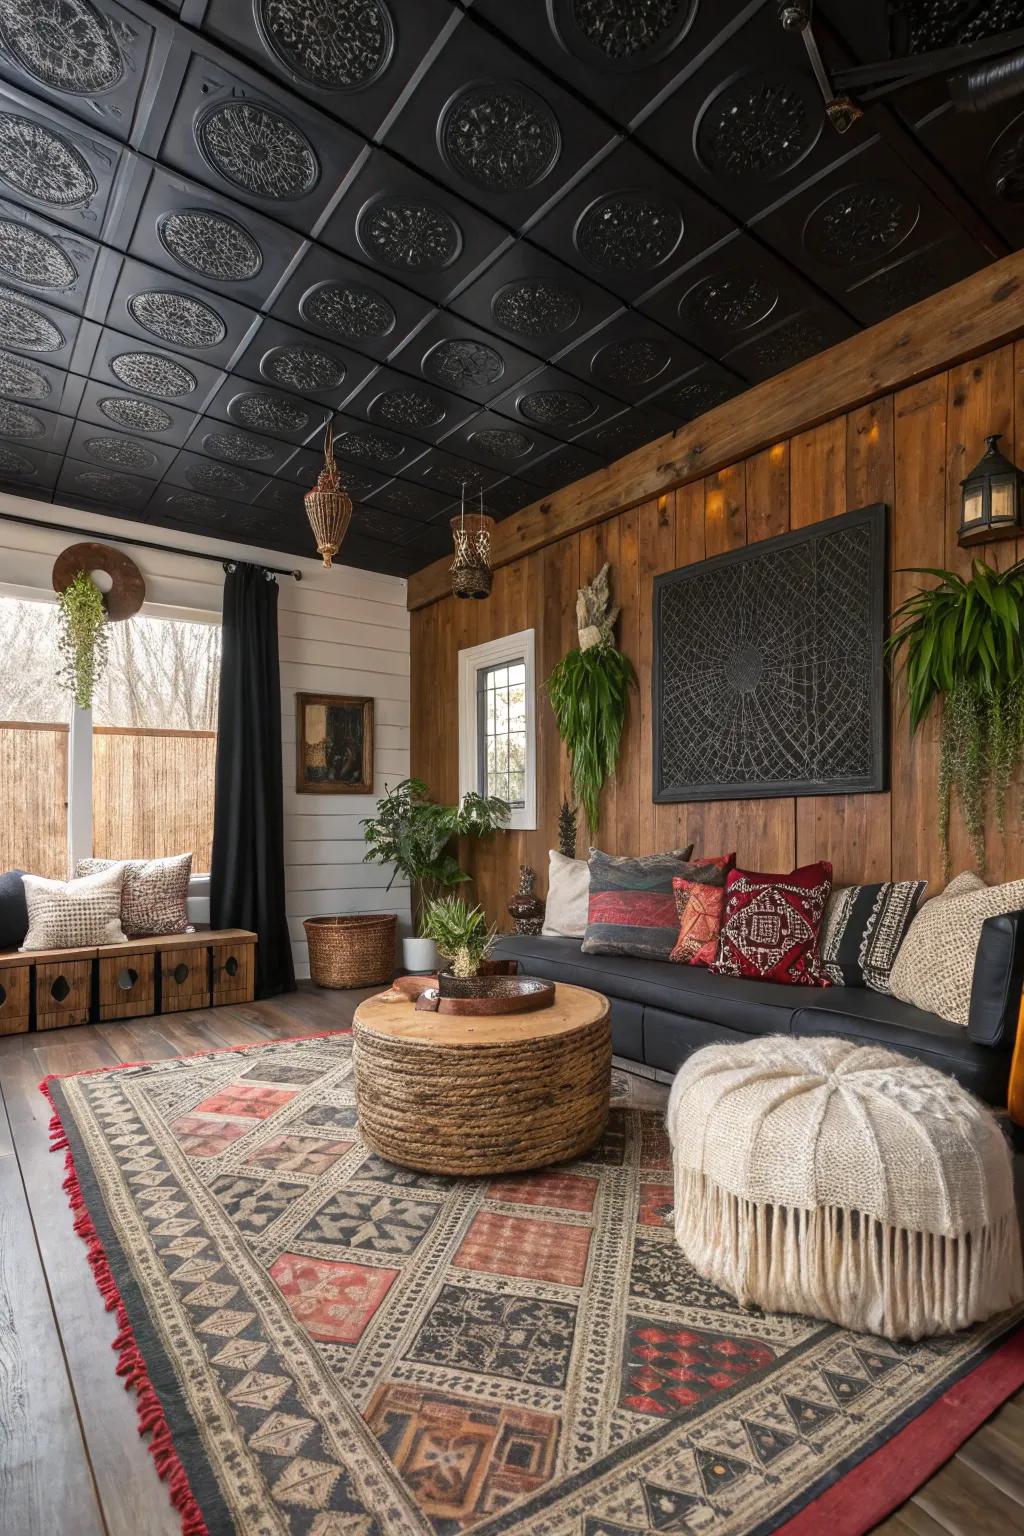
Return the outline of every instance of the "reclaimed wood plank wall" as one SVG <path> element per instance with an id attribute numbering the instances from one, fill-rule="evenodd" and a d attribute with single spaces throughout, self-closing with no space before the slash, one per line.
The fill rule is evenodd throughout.
<path id="1" fill-rule="evenodd" d="M 890 596 L 894 605 L 921 583 L 902 566 L 944 566 L 966 573 L 971 557 L 956 544 L 960 481 L 982 454 L 986 433 L 1002 430 L 1017 463 L 1024 463 L 1024 342 L 1010 343 L 779 442 L 751 457 L 547 545 L 495 570 L 492 598 L 479 604 L 447 597 L 411 613 L 411 768 L 439 798 L 452 802 L 458 795 L 457 655 L 460 649 L 524 628 L 535 628 L 538 682 L 575 641 L 575 591 L 606 559 L 611 563 L 614 598 L 622 606 L 618 640 L 640 675 L 616 776 L 603 795 L 599 845 L 614 853 L 649 852 L 694 841 L 702 854 L 735 850 L 746 867 L 781 871 L 819 856 L 833 860 L 836 883 L 887 878 L 927 878 L 933 893 L 944 883 L 937 829 L 937 731 L 932 720 L 911 741 L 899 684 L 892 692 L 891 793 L 658 805 L 651 801 L 651 590 L 654 575 L 878 500 L 890 504 Z M 517 885 L 519 863 L 532 863 L 545 890 L 548 848 L 555 842 L 558 808 L 568 789 L 566 758 L 542 690 L 538 699 L 538 826 L 535 832 L 504 832 L 488 844 L 463 849 L 464 863 L 492 920 L 507 926 L 505 904 Z M 991 823 L 987 831 L 988 879 L 997 880 L 1024 875 L 1024 832 L 1013 793 L 1004 835 Z M 962 822 L 955 810 L 951 834 L 953 871 L 973 866 Z M 1002 567 L 1024 553 L 1012 540 L 989 546 L 984 557 Z"/>

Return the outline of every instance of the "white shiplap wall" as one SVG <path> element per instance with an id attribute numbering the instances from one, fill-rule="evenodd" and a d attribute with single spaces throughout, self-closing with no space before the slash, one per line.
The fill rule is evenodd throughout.
<path id="1" fill-rule="evenodd" d="M 5 520 L 3 512 L 67 524 L 116 546 L 119 534 L 174 545 L 174 554 L 123 546 L 143 572 L 147 585 L 147 606 L 154 614 L 206 620 L 221 613 L 223 576 L 216 564 L 188 557 L 189 549 L 302 570 L 302 582 L 280 576 L 279 623 L 281 675 L 287 910 L 298 976 L 309 975 L 302 919 L 336 912 L 395 911 L 402 930 L 409 931 L 409 891 L 398 880 L 387 890 L 391 870 L 364 864 L 360 819 L 370 814 L 386 782 L 395 782 L 409 773 L 410 707 L 409 620 L 405 580 L 340 566 L 325 572 L 318 559 L 300 559 L 227 542 L 0 494 L 0 592 L 50 591 L 53 559 L 75 536 Z M 373 696 L 375 703 L 375 796 L 299 795 L 295 789 L 295 694 L 304 691 Z"/>

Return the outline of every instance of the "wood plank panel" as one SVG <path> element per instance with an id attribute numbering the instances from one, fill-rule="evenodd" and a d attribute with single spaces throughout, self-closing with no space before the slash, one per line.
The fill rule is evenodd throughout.
<path id="1" fill-rule="evenodd" d="M 639 679 L 640 655 L 640 609 L 642 600 L 640 570 L 640 508 L 626 510 L 618 521 L 620 530 L 619 569 L 616 601 L 622 605 L 617 634 L 619 648 L 631 661 Z M 616 852 L 621 854 L 638 848 L 640 835 L 640 751 L 641 721 L 638 688 L 631 692 L 628 715 L 621 743 L 619 770 L 616 776 Z"/>
<path id="2" fill-rule="evenodd" d="M 705 553 L 709 557 L 742 547 L 747 541 L 746 514 L 746 489 L 744 464 L 740 463 L 721 470 L 704 480 L 705 500 Z"/>
<path id="3" fill-rule="evenodd" d="M 790 457 L 788 441 L 782 441 L 745 461 L 746 534 L 748 542 L 755 542 L 785 533 L 789 527 L 790 477 Z"/>
<path id="4" fill-rule="evenodd" d="M 677 561 L 677 533 L 680 513 L 677 509 L 678 491 L 645 504 L 640 510 L 639 561 L 639 703 L 640 729 L 638 745 L 640 760 L 638 767 L 639 811 L 638 849 L 642 853 L 657 852 L 659 827 L 658 818 L 664 808 L 655 806 L 652 799 L 652 701 L 650 684 L 653 654 L 653 580 L 656 575 L 675 568 Z M 694 505 L 690 515 L 703 540 L 703 505 L 699 509 Z"/>
<path id="5" fill-rule="evenodd" d="M 675 493 L 675 544 L 674 559 L 667 569 L 677 569 L 704 559 L 706 552 L 706 487 L 702 480 L 679 488 Z M 651 852 L 686 846 L 688 842 L 695 841 L 699 826 L 699 813 L 691 805 L 659 804 L 654 807 L 654 823 L 655 839 Z"/>
<path id="6" fill-rule="evenodd" d="M 611 587 L 613 604 L 621 604 L 619 563 L 621 519 L 612 519 L 586 529 L 580 536 L 580 561 L 581 583 L 588 583 L 594 578 L 606 560 L 611 565 Z M 600 821 L 598 829 L 587 829 L 592 843 L 614 853 L 619 851 L 618 828 L 618 785 L 615 779 L 606 782 L 600 798 L 599 813 Z"/>
<path id="7" fill-rule="evenodd" d="M 538 836 L 534 863 L 538 873 L 538 890 L 545 895 L 547 887 L 547 862 L 543 846 L 556 846 L 558 814 L 563 800 L 573 801 L 567 752 L 559 737 L 544 684 L 559 661 L 577 642 L 575 602 L 579 579 L 579 558 L 578 539 L 574 536 L 556 542 L 541 552 L 538 593 L 533 616 L 538 632 L 535 642 L 535 662 L 537 678 L 536 714 L 538 725 Z"/>

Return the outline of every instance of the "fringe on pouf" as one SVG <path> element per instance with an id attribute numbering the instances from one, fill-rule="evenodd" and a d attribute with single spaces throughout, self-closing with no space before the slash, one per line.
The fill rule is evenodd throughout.
<path id="1" fill-rule="evenodd" d="M 760 1203 L 728 1193 L 699 1171 L 675 1166 L 675 1236 L 687 1259 L 702 1277 L 734 1295 L 741 1305 L 819 1317 L 857 1331 L 908 1340 L 956 1331 L 1008 1309 L 1024 1300 L 1020 1228 L 1013 1211 L 992 1225 L 960 1237 L 913 1231 L 881 1222 L 875 1217 L 833 1206 L 810 1209 Z"/>

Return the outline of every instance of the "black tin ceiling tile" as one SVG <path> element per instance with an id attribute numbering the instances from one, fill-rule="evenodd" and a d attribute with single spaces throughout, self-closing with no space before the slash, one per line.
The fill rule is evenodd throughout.
<path id="1" fill-rule="evenodd" d="M 339 407 L 375 373 L 377 365 L 352 349 L 285 325 L 274 319 L 265 319 L 232 371 L 241 378 L 299 394 L 307 399 L 332 408 Z"/>
<path id="2" fill-rule="evenodd" d="M 478 405 L 417 378 L 413 378 L 394 369 L 382 369 L 369 379 L 359 393 L 346 402 L 346 412 L 352 416 L 358 416 L 388 430 L 398 430 L 426 442 L 436 442 L 464 424 L 479 411 Z"/>
<path id="3" fill-rule="evenodd" d="M 589 384 L 593 383 L 620 400 L 632 403 L 647 396 L 669 378 L 697 365 L 704 358 L 698 350 L 652 320 L 633 311 L 626 311 L 558 357 L 559 366 Z"/>
<path id="4" fill-rule="evenodd" d="M 406 552 L 415 557 L 417 566 L 428 564 L 436 559 L 443 558 L 453 553 L 452 532 L 448 516 L 444 515 L 433 523 L 426 525 L 407 540 L 403 546 Z"/>
<path id="5" fill-rule="evenodd" d="M 464 486 L 467 499 L 478 496 L 481 489 L 486 494 L 489 488 L 502 480 L 508 470 L 499 470 L 436 447 L 431 449 L 408 470 L 408 477 L 448 496 L 458 498 Z"/>
<path id="6" fill-rule="evenodd" d="M 391 478 L 390 473 L 349 459 L 338 463 L 344 486 L 353 500 L 366 500 L 377 489 Z M 296 485 L 303 495 L 315 486 L 319 475 L 324 466 L 324 455 L 321 447 L 317 452 L 307 448 L 299 450 L 286 467 L 283 476 L 276 484 Z"/>
<path id="7" fill-rule="evenodd" d="M 300 98 L 282 89 L 265 88 L 242 70 L 233 71 L 196 48 L 174 93 L 170 120 L 158 155 L 162 163 L 306 234 L 314 230 L 365 153 L 365 145 L 355 135 L 308 107 Z"/>
<path id="8" fill-rule="evenodd" d="M 120 180 L 123 164 L 136 158 L 114 141 L 86 129 L 63 114 L 41 107 L 28 96 L 0 85 L 0 192 L 51 218 L 94 237 L 102 234 L 115 180 Z"/>
<path id="9" fill-rule="evenodd" d="M 732 228 L 723 214 L 637 146 L 629 143 L 616 150 L 531 228 L 530 239 L 630 302 L 652 289 L 679 264 L 721 240 Z"/>
<path id="10" fill-rule="evenodd" d="M 551 356 L 609 320 L 622 308 L 615 296 L 527 240 L 520 240 L 451 302 L 453 311 L 491 331 L 543 356 Z"/>
<path id="11" fill-rule="evenodd" d="M 469 17 L 457 29 L 411 93 L 385 137 L 385 146 L 470 201 L 481 202 L 504 224 L 520 229 L 619 139 L 616 129 L 522 56 Z"/>
<path id="12" fill-rule="evenodd" d="M 725 364 L 750 382 L 758 382 L 782 372 L 844 340 L 856 330 L 854 324 L 845 320 L 834 310 L 811 308 L 781 322 L 776 326 L 743 343 L 724 357 Z"/>
<path id="13" fill-rule="evenodd" d="M 495 411 L 485 411 L 445 440 L 444 447 L 469 458 L 482 465 L 529 479 L 529 466 L 558 446 L 557 440 L 525 422 L 516 423 Z"/>
<path id="14" fill-rule="evenodd" d="M 946 238 L 911 253 L 854 284 L 847 290 L 844 300 L 846 307 L 864 324 L 871 325 L 912 305 L 980 269 L 986 262 L 977 243 L 958 230 Z"/>
<path id="15" fill-rule="evenodd" d="M 622 402 L 589 381 L 583 386 L 578 378 L 554 367 L 543 368 L 496 399 L 494 409 L 516 421 L 544 431 L 554 438 L 570 441 L 581 431 L 610 419 L 621 412 Z"/>
<path id="16" fill-rule="evenodd" d="M 40 358 L 16 354 L 8 349 L 0 348 L 0 395 L 16 401 L 41 405 L 48 409 L 74 414 L 81 379 L 45 362 Z"/>
<path id="17" fill-rule="evenodd" d="M 360 503 L 354 506 L 350 526 L 350 533 L 397 544 L 416 534 L 420 525 L 412 520 L 395 514 L 379 506 Z"/>
<path id="18" fill-rule="evenodd" d="M 226 367 L 251 334 L 258 318 L 251 309 L 137 261 L 126 258 L 114 286 L 106 315 L 102 317 L 110 327 L 148 343 L 166 346 L 198 358 L 217 368 Z"/>
<path id="19" fill-rule="evenodd" d="M 438 303 L 447 299 L 491 262 L 513 238 L 499 224 L 447 189 L 443 189 L 384 150 L 375 148 L 354 178 L 320 235 L 324 244 Z"/>
<path id="20" fill-rule="evenodd" d="M 55 489 L 61 497 L 84 498 L 99 505 L 116 507 L 118 516 L 142 511 L 152 494 L 153 484 L 152 480 L 127 471 L 65 458 Z"/>
<path id="21" fill-rule="evenodd" d="M 615 460 L 674 430 L 676 425 L 672 418 L 655 406 L 647 405 L 643 409 L 631 408 L 605 424 L 581 433 L 572 446 L 581 445 L 609 460 Z"/>
<path id="22" fill-rule="evenodd" d="M 399 351 L 396 361 L 400 369 L 481 403 L 489 403 L 541 367 L 538 359 L 449 313 L 439 312 Z"/>
<path id="23" fill-rule="evenodd" d="M 291 443 L 301 444 L 307 442 L 325 425 L 331 414 L 329 408 L 296 395 L 254 384 L 230 374 L 207 407 L 207 415 L 216 417 L 248 432 L 256 432 Z"/>
<path id="24" fill-rule="evenodd" d="M 23 208 L 16 202 L 0 196 L 0 282 L 29 296 L 37 295 L 58 306 L 81 313 L 86 302 L 102 249 L 95 243 Z"/>
<path id="25" fill-rule="evenodd" d="M 370 507 L 379 507 L 393 512 L 414 523 L 424 523 L 439 515 L 448 507 L 451 501 L 450 493 L 431 490 L 426 486 L 396 477 L 374 491 L 365 499 L 364 504 Z"/>
<path id="26" fill-rule="evenodd" d="M 407 577 L 423 563 L 408 551 L 407 547 L 355 534 L 346 537 L 342 550 L 341 562 L 369 571 L 401 577 Z M 295 552 L 309 554 L 309 547 Z"/>
<path id="27" fill-rule="evenodd" d="M 273 313 L 280 321 L 302 327 L 309 333 L 342 349 L 353 348 L 367 357 L 383 361 L 393 354 L 434 312 L 433 303 L 379 273 L 318 246 L 310 249 L 273 306 Z"/>
<path id="28" fill-rule="evenodd" d="M 181 447 L 195 424 L 197 414 L 164 401 L 159 401 L 119 388 L 115 389 L 93 380 L 85 381 L 85 387 L 78 409 L 79 422 L 131 433 L 157 443 L 165 443 L 176 448 Z"/>
<path id="29" fill-rule="evenodd" d="M 34 0 L 5 0 L 0 12 L 0 75 L 21 88 L 98 126 L 115 138 L 129 138 L 141 96 L 152 89 L 152 73 L 159 69 L 152 12 L 114 3 L 110 0 L 61 0 L 57 7 Z"/>
<path id="30" fill-rule="evenodd" d="M 0 439 L 6 446 L 16 448 L 22 444 L 29 445 L 34 449 L 60 454 L 65 452 L 74 424 L 70 418 L 39 407 L 5 399 L 0 399 Z"/>
<path id="31" fill-rule="evenodd" d="M 201 409 L 222 377 L 221 371 L 191 357 L 182 357 L 165 348 L 143 342 L 106 327 L 99 338 L 90 370 L 91 377 L 107 385 L 185 408 Z"/>
<path id="32" fill-rule="evenodd" d="M 204 417 L 194 427 L 184 447 L 190 451 L 204 455 L 229 468 L 244 467 L 260 475 L 278 474 L 290 460 L 295 451 L 294 446 L 261 434 L 229 425 L 209 417 Z"/>
<path id="33" fill-rule="evenodd" d="M 306 243 L 302 235 L 194 182 L 154 166 L 140 207 L 131 209 L 133 220 L 124 237 L 132 255 L 151 266 L 161 267 L 178 279 L 210 288 L 234 301 L 258 309 L 268 302 Z"/>
<path id="34" fill-rule="evenodd" d="M 239 509 L 237 505 L 194 490 L 183 489 L 165 482 L 157 486 L 145 509 L 145 516 L 166 525 L 186 529 L 214 537 L 237 520 Z"/>
<path id="35" fill-rule="evenodd" d="M 357 5 L 329 0 L 253 0 L 249 12 L 240 23 L 238 0 L 209 0 L 203 20 L 203 30 L 230 49 L 236 49 L 326 111 L 372 139 L 398 108 L 422 65 L 438 50 L 459 14 L 446 0 L 416 0 L 413 5 L 400 6 L 385 0 L 360 0 Z"/>
<path id="36" fill-rule="evenodd" d="M 427 451 L 427 445 L 405 434 L 353 417 L 340 415 L 335 417 L 333 427 L 335 456 L 365 472 L 390 476 L 400 472 L 404 475 Z M 320 446 L 317 442 L 310 447 Z"/>
<path id="37" fill-rule="evenodd" d="M 982 113 L 957 113 L 948 100 L 917 124 L 916 132 L 924 145 L 954 178 L 960 190 L 978 207 L 991 224 L 1015 249 L 1024 243 L 1024 112 L 1019 98 Z"/>
<path id="38" fill-rule="evenodd" d="M 195 490 L 212 497 L 252 504 L 268 483 L 268 476 L 233 464 L 215 461 L 198 453 L 181 450 L 164 477 L 167 482 L 186 490 Z"/>
<path id="39" fill-rule="evenodd" d="M 264 485 L 253 503 L 254 507 L 273 514 L 305 520 L 304 489 L 298 484 L 285 479 L 275 478 Z"/>
<path id="40" fill-rule="evenodd" d="M 175 459 L 178 451 L 173 445 L 154 442 L 128 433 L 95 426 L 87 421 L 79 420 L 75 425 L 67 446 L 67 457 L 115 471 L 123 471 L 155 481 L 160 480 Z"/>
<path id="41" fill-rule="evenodd" d="M 715 362 L 703 364 L 680 378 L 675 379 L 650 397 L 650 403 L 662 410 L 674 425 L 681 425 L 695 419 L 740 393 L 746 386 L 742 380 Z"/>
<path id="42" fill-rule="evenodd" d="M 554 491 L 574 482 L 604 467 L 606 460 L 605 456 L 597 453 L 580 443 L 576 442 L 559 447 L 533 467 L 533 480 L 546 491 Z"/>
<path id="43" fill-rule="evenodd" d="M 54 490 L 63 463 L 61 455 L 38 449 L 23 441 L 14 442 L 4 441 L 0 446 L 0 479 L 16 485 L 26 494 L 34 495 Z"/>
<path id="44" fill-rule="evenodd" d="M 485 496 L 485 509 L 499 520 L 503 519 L 540 499 L 542 484 L 547 485 L 546 475 L 543 481 L 510 476 L 488 489 Z M 458 506 L 452 505 L 451 512 L 459 510 Z"/>
<path id="45" fill-rule="evenodd" d="M 80 323 L 78 316 L 0 282 L 0 347 L 65 370 L 70 366 Z"/>

